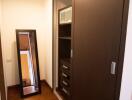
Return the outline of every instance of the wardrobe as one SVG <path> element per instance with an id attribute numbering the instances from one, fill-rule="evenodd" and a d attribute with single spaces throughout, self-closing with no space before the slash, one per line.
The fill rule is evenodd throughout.
<path id="1" fill-rule="evenodd" d="M 125 47 L 126 31 L 127 24 L 128 10 L 129 0 L 54 0 L 54 46 L 53 50 L 54 58 L 54 68 L 55 76 L 54 80 L 56 83 L 55 87 L 58 92 L 64 100 L 119 100 L 121 80 L 122 74 L 124 54 Z M 59 21 L 60 21 L 59 11 L 70 6 L 72 7 L 72 21 L 70 26 L 69 26 L 71 30 L 70 37 L 63 41 L 70 41 L 70 46 L 68 46 L 66 42 L 62 45 L 62 41 L 59 36 L 60 34 L 64 34 L 65 31 L 59 31 L 60 29 Z M 59 85 L 61 78 L 59 76 L 63 74 L 61 70 L 65 65 L 69 68 L 69 76 L 68 89 L 64 87 L 64 89 Z M 69 57 L 70 61 L 68 64 L 64 60 L 60 59 L 60 54 L 63 55 L 63 54 Z M 61 52 L 62 49 L 66 52 Z M 69 48 L 69 51 L 65 51 Z M 70 52 L 70 56 L 68 56 Z"/>

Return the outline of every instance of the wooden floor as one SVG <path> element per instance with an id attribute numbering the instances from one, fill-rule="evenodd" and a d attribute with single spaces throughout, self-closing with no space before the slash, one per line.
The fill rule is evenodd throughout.
<path id="1" fill-rule="evenodd" d="M 19 88 L 17 87 L 10 87 L 8 90 L 8 100 L 59 100 L 57 98 L 47 84 L 43 82 L 41 85 L 42 91 L 42 93 L 34 96 L 29 97 L 22 99 L 20 96 Z"/>

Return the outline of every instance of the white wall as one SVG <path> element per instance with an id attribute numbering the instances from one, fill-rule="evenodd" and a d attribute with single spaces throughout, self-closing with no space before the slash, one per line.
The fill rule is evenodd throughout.
<path id="1" fill-rule="evenodd" d="M 1 29 L 2 29 L 2 0 L 0 0 L 0 35 L 1 35 Z M 6 79 L 5 79 L 5 91 L 6 91 L 6 98 L 7 98 L 7 84 L 6 84 Z M 5 74 L 5 67 L 3 65 L 4 77 L 6 78 L 6 74 Z M 1 100 L 1 93 L 0 93 L 0 100 Z M 1 92 L 1 91 L 0 92 Z"/>
<path id="2" fill-rule="evenodd" d="M 7 85 L 9 86 L 14 85 L 19 83 L 19 77 L 17 64 L 17 60 L 16 41 L 16 37 L 15 30 L 18 29 L 36 29 L 37 33 L 38 51 L 39 60 L 40 70 L 40 75 L 41 79 L 46 79 L 47 82 L 52 86 L 52 42 L 52 0 L 3 0 L 3 6 L 2 11 L 3 9 L 2 18 L 2 42 L 3 56 L 4 64 L 6 75 Z"/>
<path id="3" fill-rule="evenodd" d="M 130 6 L 129 10 L 130 8 L 129 12 L 128 25 L 127 33 L 126 44 L 125 56 L 124 61 L 124 67 L 123 72 L 122 83 L 121 87 L 120 100 L 132 100 L 132 3 L 130 0 Z"/>
<path id="4" fill-rule="evenodd" d="M 47 82 L 48 82 L 51 87 L 52 87 L 52 23 L 53 23 L 52 19 L 53 15 L 53 10 L 52 12 L 53 8 L 53 3 L 52 5 L 53 0 L 43 0 L 46 2 L 44 6 L 45 10 L 44 9 L 45 16 L 44 17 L 47 21 L 48 19 L 48 22 L 45 27 L 47 29 L 46 36 L 47 41 L 46 44 L 46 49 L 47 47 L 46 52 L 46 67 L 45 71 L 46 73 L 46 77 L 45 77 Z"/>

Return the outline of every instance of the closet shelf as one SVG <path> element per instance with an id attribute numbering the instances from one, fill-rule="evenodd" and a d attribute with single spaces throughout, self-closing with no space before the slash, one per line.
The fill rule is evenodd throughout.
<path id="1" fill-rule="evenodd" d="M 73 22 L 69 22 L 67 23 L 62 23 L 58 25 L 71 25 L 72 23 Z"/>
<path id="2" fill-rule="evenodd" d="M 71 37 L 59 37 L 59 39 L 64 39 L 71 40 Z"/>
<path id="3" fill-rule="evenodd" d="M 65 62 L 66 63 L 71 64 L 71 58 L 64 58 L 60 60 L 62 61 L 60 62 Z"/>

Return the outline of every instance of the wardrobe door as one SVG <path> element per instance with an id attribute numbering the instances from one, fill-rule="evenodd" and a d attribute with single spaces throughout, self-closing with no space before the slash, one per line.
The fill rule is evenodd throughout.
<path id="1" fill-rule="evenodd" d="M 73 12 L 74 16 L 73 21 L 73 64 L 72 71 L 73 75 L 72 80 L 72 100 L 115 100 L 115 96 L 117 81 L 117 77 L 119 73 L 117 71 L 119 68 L 119 52 L 120 42 L 122 31 L 122 18 L 123 14 L 124 0 L 73 0 Z"/>

